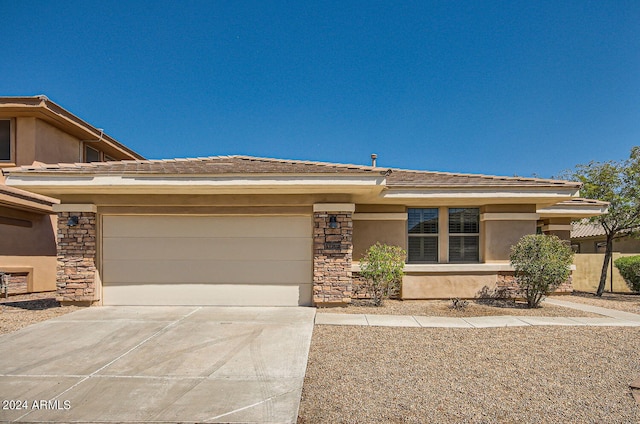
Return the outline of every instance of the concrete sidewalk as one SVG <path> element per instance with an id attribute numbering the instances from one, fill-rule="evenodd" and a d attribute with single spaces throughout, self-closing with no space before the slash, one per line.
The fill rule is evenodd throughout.
<path id="1" fill-rule="evenodd" d="M 546 299 L 545 303 L 598 314 L 603 317 L 547 317 L 525 316 L 492 316 L 457 318 L 447 317 L 355 314 L 316 313 L 315 325 L 349 325 L 372 326 L 401 327 L 450 328 L 480 328 L 526 326 L 607 326 L 630 327 L 640 326 L 640 315 L 616 310 L 553 299 Z"/>

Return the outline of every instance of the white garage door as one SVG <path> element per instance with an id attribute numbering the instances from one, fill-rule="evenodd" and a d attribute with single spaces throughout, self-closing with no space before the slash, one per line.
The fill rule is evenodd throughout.
<path id="1" fill-rule="evenodd" d="M 104 216 L 102 230 L 102 269 L 103 301 L 105 305 L 229 305 L 284 306 L 310 305 L 312 298 L 312 217 L 295 216 L 279 217 L 146 216 Z"/>

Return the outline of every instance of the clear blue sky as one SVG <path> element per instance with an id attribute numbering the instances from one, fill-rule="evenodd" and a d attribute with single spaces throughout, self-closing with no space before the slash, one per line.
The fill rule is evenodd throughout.
<path id="1" fill-rule="evenodd" d="M 368 164 L 370 152 L 378 153 L 380 166 L 447 171 L 547 177 L 590 160 L 626 159 L 632 146 L 640 144 L 640 1 L 384 1 L 259 1 L 4 1 L 0 23 L 2 54 L 0 61 L 0 95 L 44 95 L 150 159 L 234 154 Z"/>

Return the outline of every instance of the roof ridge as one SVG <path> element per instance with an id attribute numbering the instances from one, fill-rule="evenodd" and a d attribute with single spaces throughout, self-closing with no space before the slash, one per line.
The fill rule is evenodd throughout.
<path id="1" fill-rule="evenodd" d="M 257 160 L 270 162 L 283 163 L 291 163 L 300 164 L 317 165 L 338 167 L 355 168 L 366 170 L 370 170 L 389 169 L 389 167 L 375 167 L 364 165 L 331 162 L 321 161 L 305 160 L 295 159 L 287 159 L 273 158 L 263 157 L 244 155 L 235 155 L 231 157 L 234 157 L 247 160 Z"/>

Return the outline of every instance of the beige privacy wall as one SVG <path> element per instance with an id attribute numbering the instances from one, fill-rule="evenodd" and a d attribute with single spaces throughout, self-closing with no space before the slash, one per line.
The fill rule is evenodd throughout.
<path id="1" fill-rule="evenodd" d="M 599 282 L 604 258 L 604 254 L 594 254 L 596 253 L 584 254 L 583 253 L 574 255 L 574 262 L 576 269 L 573 274 L 573 287 L 575 291 L 596 292 Z M 614 264 L 613 269 L 613 292 L 630 292 L 629 288 L 617 269 Z M 605 291 L 611 291 L 611 265 L 609 265 L 607 273 L 607 278 L 605 287 Z M 636 254 L 624 254 L 613 252 L 613 260 L 623 257 L 629 256 L 633 256 Z"/>

